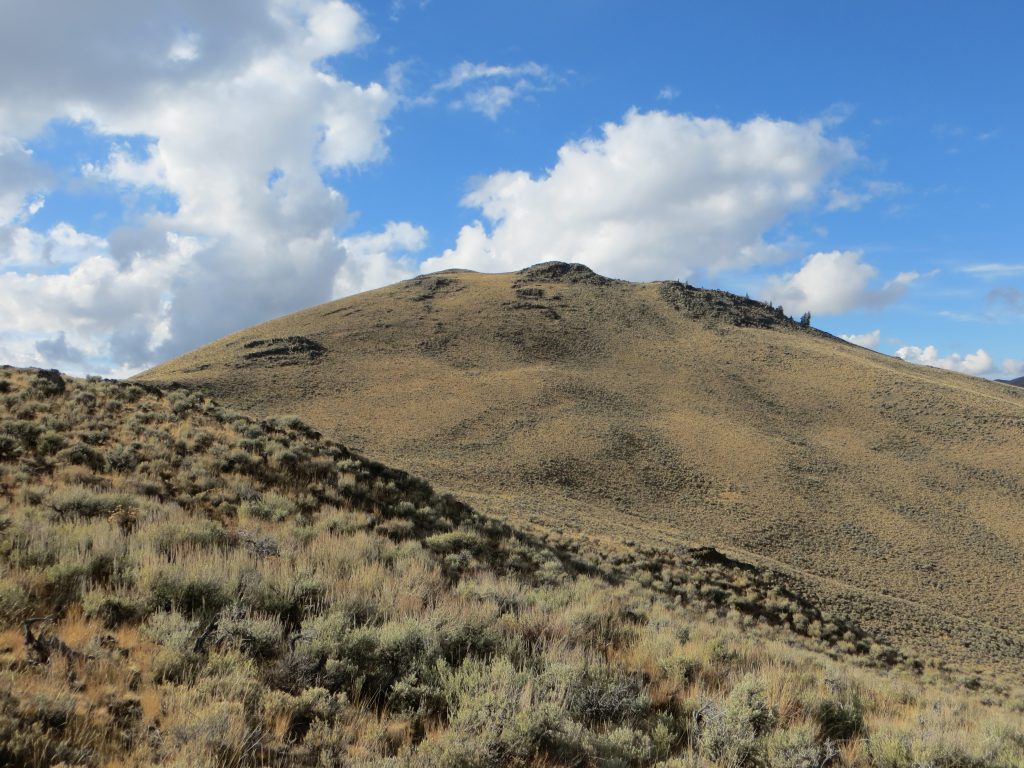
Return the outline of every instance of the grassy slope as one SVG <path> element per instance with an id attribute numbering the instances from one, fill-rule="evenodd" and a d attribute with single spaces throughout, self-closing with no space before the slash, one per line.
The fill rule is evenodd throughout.
<path id="1" fill-rule="evenodd" d="M 924 675 L 880 674 L 770 639 L 766 614 L 739 632 L 741 601 L 732 601 L 729 621 L 706 588 L 722 580 L 727 564 L 713 558 L 698 571 L 680 572 L 697 589 L 675 595 L 692 610 L 675 607 L 654 589 L 644 562 L 587 562 L 573 542 L 541 542 L 436 494 L 419 480 L 358 457 L 293 420 L 250 422 L 193 393 L 5 368 L 0 381 L 0 765 L 51 765 L 466 765 L 691 766 L 711 764 L 793 766 L 1024 765 L 1024 723 L 1006 692 L 991 691 L 983 700 L 963 690 L 944 692 Z M 757 596 L 757 574 L 749 574 L 743 593 L 770 611 L 787 610 L 779 594 Z"/>
<path id="2" fill-rule="evenodd" d="M 852 618 L 876 637 L 918 655 L 1011 674 L 1024 650 L 1023 486 L 1018 474 L 1024 428 L 1024 393 L 1015 388 L 903 363 L 790 323 L 758 303 L 669 283 L 635 284 L 600 279 L 588 271 L 555 266 L 502 275 L 454 272 L 428 276 L 307 310 L 239 333 L 151 370 L 141 378 L 198 384 L 235 408 L 257 415 L 296 413 L 327 434 L 418 473 L 489 514 L 544 530 L 566 530 L 591 538 L 597 551 L 618 551 L 627 540 L 672 551 L 682 545 L 711 544 L 749 562 L 783 571 L 790 587 L 826 602 L 825 609 Z"/>

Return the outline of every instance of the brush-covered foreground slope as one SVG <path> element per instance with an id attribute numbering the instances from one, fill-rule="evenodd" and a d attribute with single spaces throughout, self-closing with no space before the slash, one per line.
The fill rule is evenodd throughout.
<path id="1" fill-rule="evenodd" d="M 664 547 L 702 542 L 727 549 L 738 558 L 786 570 L 792 584 L 825 600 L 837 614 L 854 617 L 874 634 L 917 654 L 1014 670 L 1024 649 L 1024 393 L 1012 387 L 904 363 L 800 326 L 762 303 L 672 282 L 640 284 L 604 279 L 582 266 L 554 263 L 510 274 L 438 273 L 317 307 L 240 332 L 149 371 L 141 379 L 195 384 L 244 412 L 260 415 L 297 414 L 328 435 L 423 476 L 491 516 L 604 538 L 597 545 L 610 550 L 625 541 Z"/>
<path id="2" fill-rule="evenodd" d="M 1024 766 L 1024 721 L 1015 708 L 1020 693 L 942 691 L 937 677 L 890 671 L 889 677 L 773 641 L 763 619 L 740 631 L 735 621 L 697 619 L 629 578 L 649 573 L 643 563 L 587 563 L 570 544 L 544 543 L 482 516 L 412 477 L 365 460 L 292 420 L 252 421 L 225 411 L 202 395 L 132 384 L 68 379 L 55 372 L 0 369 L 0 764 L 7 766 L 494 766 L 769 766 L 784 767 Z M 714 563 L 689 575 L 692 584 L 720 582 L 725 576 Z M 787 609 L 776 593 L 764 599 L 764 612 Z M 757 587 L 736 581 L 749 606 Z"/>

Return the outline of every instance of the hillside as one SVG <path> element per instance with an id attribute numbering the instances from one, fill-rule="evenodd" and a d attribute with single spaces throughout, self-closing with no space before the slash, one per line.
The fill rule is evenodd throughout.
<path id="1" fill-rule="evenodd" d="M 942 691 L 943 677 L 862 668 L 868 657 L 842 656 L 840 663 L 785 643 L 789 632 L 770 628 L 770 614 L 799 610 L 777 591 L 759 596 L 757 574 L 733 579 L 733 598 L 716 607 L 712 586 L 728 583 L 728 563 L 711 558 L 697 569 L 679 565 L 675 574 L 690 585 L 671 600 L 646 586 L 644 562 L 589 562 L 572 542 L 542 541 L 480 515 L 451 497 L 438 496 L 423 482 L 352 453 L 293 419 L 252 422 L 195 393 L 120 382 L 80 381 L 49 371 L 0 369 L 0 764 L 14 766 L 395 766 L 771 766 L 806 768 L 821 766 L 1024 765 L 1024 720 L 1018 712 L 1020 691 Z M 892 662 L 876 652 L 872 664 Z"/>
<path id="2" fill-rule="evenodd" d="M 438 273 L 316 307 L 227 337 L 143 374 L 141 380 L 196 385 L 237 410 L 260 417 L 296 414 L 324 434 L 424 477 L 488 515 L 540 531 L 563 531 L 583 541 L 584 550 L 618 557 L 653 549 L 670 555 L 712 545 L 742 566 L 771 570 L 787 588 L 825 613 L 844 617 L 877 641 L 923 659 L 1016 675 L 1024 647 L 1024 486 L 1020 477 L 1024 392 L 994 383 L 904 363 L 797 325 L 770 307 L 739 297 L 672 282 L 640 284 L 604 279 L 582 266 L 553 263 L 510 274 Z"/>
<path id="3" fill-rule="evenodd" d="M 1020 377 L 1015 379 L 1009 380 L 1000 380 L 1001 383 L 1009 384 L 1020 387 L 1024 387 L 1024 377 Z"/>

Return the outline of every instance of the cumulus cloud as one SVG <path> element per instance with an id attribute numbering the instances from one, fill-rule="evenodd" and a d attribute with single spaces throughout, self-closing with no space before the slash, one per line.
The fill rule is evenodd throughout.
<path id="1" fill-rule="evenodd" d="M 83 350 L 79 349 L 68 343 L 66 333 L 62 331 L 53 338 L 41 340 L 35 343 L 35 349 L 45 360 L 66 366 L 67 364 L 78 365 L 86 362 L 86 354 Z"/>
<path id="2" fill-rule="evenodd" d="M 880 328 L 872 331 L 860 334 L 840 334 L 840 338 L 856 345 L 871 349 L 877 349 L 881 342 L 881 335 Z"/>
<path id="3" fill-rule="evenodd" d="M 86 236 L 74 247 L 78 232 L 52 233 L 40 241 L 44 247 L 58 247 L 51 238 L 55 234 L 71 242 L 71 267 L 67 272 L 5 273 L 0 278 L 0 342 L 12 343 L 30 336 L 41 342 L 63 334 L 63 339 L 95 360 L 95 372 L 111 372 L 123 362 L 138 366 L 149 359 L 151 343 L 166 337 L 172 305 L 166 290 L 176 274 L 188 264 L 199 248 L 195 240 L 168 235 L 160 258 L 135 258 L 124 268 L 111 256 L 106 241 Z M 47 348 L 45 344 L 34 349 L 42 355 Z M 77 365 L 70 370 L 82 371 Z M 127 344 L 129 336 L 136 340 Z"/>
<path id="4" fill-rule="evenodd" d="M 546 67 L 534 62 L 511 66 L 463 61 L 453 66 L 447 78 L 434 86 L 433 91 L 438 92 L 450 91 L 460 94 L 449 102 L 452 108 L 473 110 L 494 120 L 515 101 L 540 91 L 552 90 L 558 80 Z"/>
<path id="5" fill-rule="evenodd" d="M 107 244 L 104 239 L 80 232 L 66 223 L 60 223 L 44 234 L 25 227 L 0 228 L 0 267 L 42 268 L 47 269 L 58 266 L 77 264 L 92 256 L 107 252 Z M 0 275 L 0 286 L 8 279 Z"/>
<path id="6" fill-rule="evenodd" d="M 189 0 L 155 6 L 106 0 L 86 4 L 60 0 L 54 4 L 17 3 L 0 10 L 0 265 L 12 270 L 0 275 L 0 349 L 13 360 L 64 361 L 98 372 L 131 370 L 260 320 L 330 299 L 338 291 L 366 289 L 409 268 L 401 255 L 417 228 L 397 223 L 381 234 L 389 243 L 370 253 L 366 241 L 338 234 L 352 223 L 344 197 L 322 180 L 324 171 L 373 163 L 386 156 L 387 120 L 396 99 L 384 85 L 350 83 L 323 61 L 367 43 L 373 36 L 353 6 L 339 0 L 225 0 L 217 3 Z M 41 233 L 24 226 L 33 191 L 44 185 L 22 144 L 54 119 L 76 121 L 112 142 L 107 160 L 80 169 L 91 180 L 131 188 L 153 188 L 173 197 L 178 207 L 173 213 L 153 213 L 100 239 L 64 224 Z M 143 153 L 130 151 L 126 137 L 145 137 Z"/>
<path id="7" fill-rule="evenodd" d="M 1008 358 L 1003 361 L 1003 372 L 1006 377 L 1013 378 L 1024 376 L 1024 360 L 1017 360 Z"/>
<path id="8" fill-rule="evenodd" d="M 985 349 L 979 348 L 976 352 L 963 355 L 954 353 L 943 356 L 934 344 L 923 347 L 915 346 L 903 346 L 895 352 L 896 356 L 909 362 L 931 366 L 975 376 L 1001 376 L 1007 378 L 1013 378 L 1024 374 L 1024 361 L 1007 358 L 998 364 Z"/>
<path id="9" fill-rule="evenodd" d="M 878 269 L 862 260 L 863 254 L 858 251 L 833 251 L 817 253 L 810 256 L 799 271 L 769 278 L 764 287 L 764 293 L 768 299 L 798 314 L 807 311 L 820 315 L 841 314 L 856 308 L 880 308 L 897 301 L 920 275 L 915 272 L 903 272 L 881 285 L 877 285 Z"/>
<path id="10" fill-rule="evenodd" d="M 344 296 L 410 278 L 418 272 L 412 256 L 426 248 L 428 232 L 422 227 L 417 227 L 405 222 L 389 222 L 381 233 L 366 234 L 345 238 L 342 243 L 348 254 L 348 259 L 336 275 L 333 293 L 334 297 Z"/>
<path id="11" fill-rule="evenodd" d="M 993 373 L 995 369 L 994 361 L 989 353 L 980 348 L 974 353 L 963 355 L 953 353 L 942 357 L 935 345 L 929 345 L 925 347 L 911 346 L 903 346 L 895 352 L 896 356 L 908 362 L 940 368 L 976 376 L 984 376 Z"/>
<path id="12" fill-rule="evenodd" d="M 151 104 L 161 91 L 175 91 L 203 78 L 222 78 L 241 70 L 257 51 L 281 50 L 288 36 L 295 34 L 303 2 L 253 4 L 247 0 L 222 0 L 216 3 L 194 0 L 155 4 L 100 0 L 86 4 L 69 0 L 57 0 L 47 3 L 4 3 L 0 32 L 0 136 L 31 136 L 56 116 L 86 117 L 93 115 L 107 117 Z M 194 40 L 195 57 L 185 55 L 189 38 Z"/>
<path id="13" fill-rule="evenodd" d="M 480 182 L 463 200 L 464 205 L 479 209 L 484 219 L 462 228 L 455 247 L 424 263 L 427 270 L 461 267 L 489 271 L 508 271 L 546 260 L 580 261 L 608 275 L 634 279 L 687 278 L 699 270 L 713 272 L 778 259 L 785 249 L 765 239 L 765 233 L 796 210 L 814 203 L 829 176 L 857 156 L 849 140 L 828 138 L 821 122 L 796 123 L 759 118 L 740 124 L 661 112 L 630 111 L 621 123 L 604 124 L 601 136 L 563 145 L 556 166 L 537 178 L 523 171 L 497 173 Z"/>

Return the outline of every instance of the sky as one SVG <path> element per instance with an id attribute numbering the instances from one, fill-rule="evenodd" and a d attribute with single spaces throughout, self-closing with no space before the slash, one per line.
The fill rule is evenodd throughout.
<path id="1" fill-rule="evenodd" d="M 505 272 L 549 260 L 582 262 L 603 275 L 632 280 L 680 279 L 769 301 L 855 343 L 914 362 L 992 378 L 1024 376 L 1024 189 L 1023 6 L 1015 1 L 709 2 L 610 0 L 386 0 L 359 3 L 336 0 L 93 0 L 0 0 L 0 363 L 61 368 L 70 373 L 125 377 L 236 330 L 312 305 L 448 267 Z"/>

